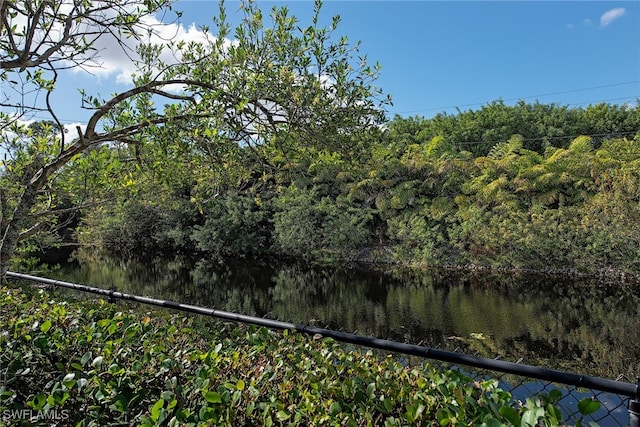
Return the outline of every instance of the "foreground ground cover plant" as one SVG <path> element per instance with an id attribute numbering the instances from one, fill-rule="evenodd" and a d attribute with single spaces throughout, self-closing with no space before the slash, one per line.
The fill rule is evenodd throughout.
<path id="1" fill-rule="evenodd" d="M 516 402 L 509 393 L 500 389 L 496 380 L 476 381 L 454 370 L 439 370 L 427 364 L 407 364 L 392 356 L 384 357 L 365 351 L 349 351 L 334 341 L 229 324 L 202 317 L 191 317 L 163 311 L 147 312 L 145 307 L 111 304 L 104 301 L 72 301 L 49 291 L 1 287 L 0 295 L 0 424 L 29 425 L 46 419 L 49 425 L 105 426 L 110 425 L 386 425 L 540 425 L 563 425 L 561 413 L 555 404 L 562 393 L 556 391 L 529 399 L 524 403 Z M 598 408 L 581 402 L 583 415 Z"/>

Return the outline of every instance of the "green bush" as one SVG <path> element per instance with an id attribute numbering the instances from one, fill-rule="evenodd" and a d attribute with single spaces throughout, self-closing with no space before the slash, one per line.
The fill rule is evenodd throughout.
<path id="1" fill-rule="evenodd" d="M 100 243 L 100 246 L 125 253 L 132 252 L 150 252 L 176 249 L 190 246 L 187 230 L 193 220 L 193 214 L 184 210 L 162 207 L 150 202 L 131 199 L 105 212 L 103 218 L 97 223 L 97 227 L 87 226 L 88 231 L 82 230 L 79 236 L 80 242 L 91 244 Z"/>
<path id="2" fill-rule="evenodd" d="M 205 251 L 215 256 L 225 256 L 244 255 L 253 253 L 264 252 L 269 245 L 271 232 L 267 211 L 261 208 L 252 197 L 237 195 L 235 196 L 224 196 L 209 203 L 204 212 L 206 219 L 203 224 L 194 228 L 191 237 L 196 243 L 198 249 Z"/>
<path id="3" fill-rule="evenodd" d="M 326 256 L 335 256 L 339 258 L 348 258 L 355 255 L 359 250 L 368 245 L 371 239 L 371 232 L 368 225 L 372 218 L 371 209 L 352 206 L 345 197 L 335 200 L 327 196 L 319 197 L 315 190 L 290 186 L 276 202 L 276 211 L 274 215 L 274 243 L 277 251 L 289 255 L 300 256 L 306 258 Z"/>

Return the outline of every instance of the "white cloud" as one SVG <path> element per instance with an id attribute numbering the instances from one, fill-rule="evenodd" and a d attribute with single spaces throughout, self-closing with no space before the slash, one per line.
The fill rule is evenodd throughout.
<path id="1" fill-rule="evenodd" d="M 614 21 L 619 18 L 623 16 L 627 11 L 623 8 L 613 8 L 604 13 L 600 18 L 600 26 L 605 27 L 609 25 Z"/>
<path id="2" fill-rule="evenodd" d="M 72 134 L 74 137 L 77 136 L 77 127 L 80 127 L 83 132 L 86 128 L 86 123 L 75 122 L 73 123 L 61 123 L 65 134 Z M 16 125 L 27 127 L 36 122 L 42 120 L 52 121 L 52 118 L 38 118 L 24 119 L 16 118 Z M 10 134 L 15 136 L 16 134 L 12 132 L 8 131 L 4 131 L 3 134 Z"/>
<path id="3" fill-rule="evenodd" d="M 131 75 L 135 70 L 134 60 L 140 59 L 135 50 L 139 41 L 132 37 L 126 39 L 124 35 L 118 38 L 113 34 L 106 32 L 100 36 L 92 43 L 95 50 L 89 55 L 78 54 L 75 59 L 83 63 L 83 67 L 77 67 L 70 63 L 71 69 L 76 72 L 88 72 L 99 78 L 115 78 L 117 82 L 127 84 L 131 82 Z M 187 26 L 177 23 L 164 23 L 154 16 L 149 15 L 142 18 L 141 27 L 152 29 L 151 37 L 145 37 L 144 42 L 162 45 L 168 41 L 179 42 L 199 41 L 204 42 L 207 38 L 211 39 L 212 35 L 203 32 L 193 24 Z M 41 45 L 40 52 L 63 39 L 63 26 L 59 23 L 54 23 L 48 32 L 37 29 L 33 35 L 33 46 Z M 109 8 L 101 9 L 99 1 L 94 2 L 95 11 L 91 16 L 98 21 L 109 22 L 113 21 L 118 13 L 125 13 L 142 4 L 144 0 L 137 0 L 131 4 L 124 4 L 117 8 Z M 18 47 L 24 47 L 27 37 L 18 35 L 29 33 L 28 25 L 34 23 L 29 21 L 24 13 L 17 13 L 15 17 L 9 17 L 8 27 L 16 27 L 14 38 Z M 91 37 L 103 29 L 96 28 L 94 22 L 87 20 L 75 22 L 69 31 L 73 34 L 87 34 L 87 39 L 91 42 Z M 59 0 L 57 14 L 71 13 L 74 4 L 74 0 Z M 166 48 L 160 56 L 159 61 L 165 61 L 171 63 L 177 61 Z M 54 55 L 54 60 L 72 53 L 70 49 L 66 53 L 63 49 L 60 55 Z M 7 53 L 0 53 L 0 58 L 5 59 Z"/>
<path id="4" fill-rule="evenodd" d="M 78 132 L 77 127 L 78 129 L 78 126 L 83 133 L 86 129 L 86 124 L 84 123 L 77 122 L 75 123 L 69 123 L 63 124 L 64 132 L 66 134 L 65 138 L 68 140 L 72 140 L 78 137 Z"/>
<path id="5" fill-rule="evenodd" d="M 110 35 L 104 35 L 96 41 L 94 46 L 98 51 L 95 60 L 100 66 L 88 68 L 87 71 L 101 78 L 110 78 L 114 76 L 117 82 L 121 84 L 131 84 L 131 76 L 136 70 L 135 61 L 141 59 L 135 50 L 139 42 L 133 38 L 125 39 L 120 41 Z M 150 37 L 143 39 L 144 43 L 163 45 L 168 41 L 177 42 L 204 42 L 210 34 L 206 34 L 193 24 L 187 27 L 180 24 L 165 24 L 150 16 L 144 24 L 154 29 Z M 164 47 L 157 61 L 169 64 L 178 62 L 179 58 L 175 58 L 173 52 Z M 75 71 L 82 71 L 79 67 Z"/>

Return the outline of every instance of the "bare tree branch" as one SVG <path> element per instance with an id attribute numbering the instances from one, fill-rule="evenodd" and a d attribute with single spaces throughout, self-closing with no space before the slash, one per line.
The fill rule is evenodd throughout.
<path id="1" fill-rule="evenodd" d="M 110 33 L 127 52 L 126 46 L 120 36 L 125 31 L 135 37 L 149 29 L 149 25 L 143 22 L 142 17 L 151 15 L 170 4 L 167 0 L 151 2 L 140 0 L 130 0 L 124 3 L 114 0 L 88 1 L 71 1 L 72 9 L 67 13 L 61 13 L 62 1 L 42 1 L 35 10 L 28 8 L 29 2 L 3 1 L 0 10 L 0 22 L 3 36 L 0 45 L 0 69 L 21 69 L 39 67 L 56 62 L 68 61 L 78 65 L 87 61 L 87 55 L 98 38 Z M 14 21 L 26 21 L 23 35 L 18 38 L 12 29 Z M 39 38 L 38 44 L 34 46 L 35 38 Z M 57 26 L 59 31 L 53 31 Z"/>
<path id="2" fill-rule="evenodd" d="M 47 110 L 57 124 L 58 129 L 60 132 L 61 143 L 60 144 L 60 152 L 64 152 L 65 139 L 65 135 L 64 128 L 61 123 L 54 111 L 51 105 L 50 101 L 50 97 L 52 93 L 53 89 L 47 90 L 46 99 Z M 54 75 L 52 81 L 52 87 L 54 86 L 57 80 L 58 76 L 57 70 L 53 69 L 53 73 Z"/>
<path id="3" fill-rule="evenodd" d="M 6 198 L 6 192 L 4 188 L 0 188 L 0 235 L 2 235 L 7 226 L 9 222 L 9 207 Z"/>
<path id="4" fill-rule="evenodd" d="M 26 230 L 20 232 L 18 237 L 18 241 L 23 241 L 28 238 L 34 235 L 44 226 L 44 222 L 38 222 Z"/>
<path id="5" fill-rule="evenodd" d="M 98 202 L 86 203 L 79 204 L 69 208 L 43 210 L 39 212 L 35 212 L 28 215 L 31 218 L 42 218 L 50 216 L 62 215 L 79 211 L 83 209 L 99 206 L 110 200 L 114 200 L 111 198 L 106 199 L 102 199 Z"/>

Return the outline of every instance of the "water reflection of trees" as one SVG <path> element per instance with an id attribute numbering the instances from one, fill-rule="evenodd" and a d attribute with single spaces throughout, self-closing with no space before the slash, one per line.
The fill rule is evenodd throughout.
<path id="1" fill-rule="evenodd" d="M 637 313 L 640 291 L 631 287 L 604 287 L 594 283 L 556 280 L 537 277 L 498 276 L 436 271 L 418 272 L 398 269 L 375 271 L 352 267 L 311 267 L 295 263 L 261 263 L 242 260 L 212 265 L 206 262 L 194 262 L 187 258 L 136 260 L 86 256 L 78 260 L 83 268 L 63 271 L 66 279 L 129 292 L 249 314 L 404 341 L 510 360 L 522 359 L 525 363 L 615 378 L 621 374 L 630 380 L 639 374 L 640 344 L 637 339 L 640 323 Z"/>

